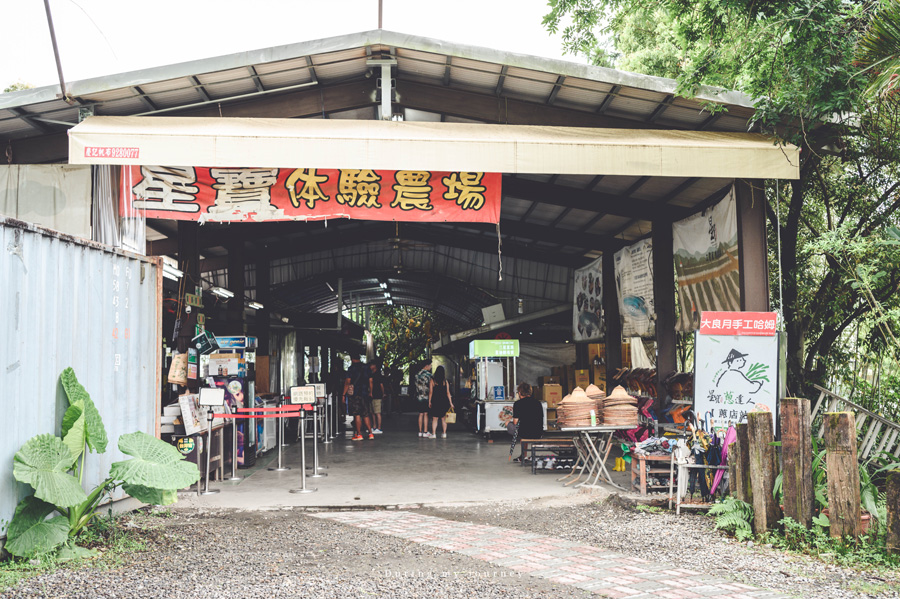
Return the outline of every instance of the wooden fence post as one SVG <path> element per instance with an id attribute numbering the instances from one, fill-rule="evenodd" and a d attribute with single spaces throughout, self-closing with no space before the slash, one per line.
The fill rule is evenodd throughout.
<path id="1" fill-rule="evenodd" d="M 814 499 L 814 491 L 812 481 L 812 453 L 810 411 L 810 400 L 799 398 L 783 398 L 781 402 L 781 421 L 783 476 L 784 514 L 808 529 L 811 525 Z"/>
<path id="2" fill-rule="evenodd" d="M 753 530 L 755 534 L 761 534 L 776 526 L 781 517 L 781 511 L 773 496 L 774 484 L 777 473 L 777 461 L 775 448 L 772 444 L 774 440 L 774 422 L 771 412 L 754 412 L 747 415 L 748 425 L 750 473 L 754 512 Z"/>
<path id="3" fill-rule="evenodd" d="M 856 427 L 853 413 L 849 412 L 825 413 L 825 434 L 827 475 L 830 533 L 833 538 L 848 535 L 858 538 L 860 531 L 861 507 L 860 502 L 860 485 L 857 455 Z"/>
<path id="4" fill-rule="evenodd" d="M 737 440 L 728 445 L 728 468 L 729 494 L 735 498 L 739 498 L 737 487 L 738 483 L 737 468 Z"/>
<path id="5" fill-rule="evenodd" d="M 748 423 L 741 423 L 736 426 L 737 435 L 736 446 L 736 478 L 739 479 L 736 487 L 737 491 L 736 498 L 751 505 L 753 501 L 752 486 L 750 480 L 750 468 Z"/>
<path id="6" fill-rule="evenodd" d="M 886 501 L 887 513 L 887 536 L 886 543 L 888 553 L 900 553 L 900 472 L 891 472 L 887 479 Z"/>

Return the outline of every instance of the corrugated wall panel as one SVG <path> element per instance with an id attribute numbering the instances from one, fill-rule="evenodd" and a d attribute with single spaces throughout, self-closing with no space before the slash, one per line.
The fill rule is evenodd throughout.
<path id="1" fill-rule="evenodd" d="M 161 327 L 161 276 L 156 260 L 119 252 L 9 219 L 0 223 L 0 387 L 0 403 L 4 416 L 0 425 L 0 521 L 10 519 L 19 500 L 31 491 L 27 486 L 15 482 L 12 473 L 14 453 L 30 438 L 41 433 L 59 434 L 62 418 L 68 403 L 58 379 L 65 367 L 73 367 L 79 379 L 91 395 L 103 419 L 110 441 L 106 454 L 90 454 L 86 462 L 85 488 L 95 485 L 107 476 L 111 463 L 125 458 L 117 448 L 118 436 L 139 430 L 156 436 L 159 410 Z"/>

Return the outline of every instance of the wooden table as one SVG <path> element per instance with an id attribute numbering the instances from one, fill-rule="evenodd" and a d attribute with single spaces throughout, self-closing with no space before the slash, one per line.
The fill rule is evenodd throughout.
<path id="1" fill-rule="evenodd" d="M 605 464 L 613 444 L 613 435 L 618 431 L 635 429 L 635 425 L 601 426 L 569 427 L 561 428 L 561 432 L 576 433 L 573 440 L 578 456 L 577 461 L 568 475 L 559 479 L 561 481 L 572 478 L 565 486 L 576 483 L 586 474 L 585 480 L 577 484 L 578 487 L 599 487 L 598 483 L 602 475 L 603 481 L 625 492 L 626 489 L 612 481 L 611 476 Z"/>

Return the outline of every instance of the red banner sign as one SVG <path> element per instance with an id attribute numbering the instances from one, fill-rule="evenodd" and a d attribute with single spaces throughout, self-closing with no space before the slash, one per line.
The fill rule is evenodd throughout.
<path id="1" fill-rule="evenodd" d="M 700 334 L 705 335 L 739 335 L 762 336 L 772 336 L 776 335 L 777 319 L 777 312 L 727 312 L 705 311 L 701 313 Z"/>
<path id="2" fill-rule="evenodd" d="M 123 166 L 121 214 L 128 215 L 135 210 L 150 218 L 222 222 L 332 219 L 339 218 L 386 221 L 499 222 L 501 197 L 501 173 L 261 168 L 226 168 Z"/>

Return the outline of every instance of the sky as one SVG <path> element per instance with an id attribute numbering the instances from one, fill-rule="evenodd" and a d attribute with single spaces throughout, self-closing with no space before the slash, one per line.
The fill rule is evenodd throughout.
<path id="1" fill-rule="evenodd" d="M 130 0 L 49 0 L 65 79 L 69 82 L 128 71 L 374 29 L 378 26 L 378 0 L 157 0 L 149 3 Z M 560 36 L 551 36 L 540 23 L 548 9 L 546 0 L 456 0 L 438 3 L 431 0 L 383 0 L 383 29 L 453 42 L 573 61 L 584 61 L 562 54 Z M 59 83 L 43 2 L 39 0 L 13 0 L 0 10 L 4 23 L 0 44 L 0 90 L 18 81 L 38 87 Z"/>

